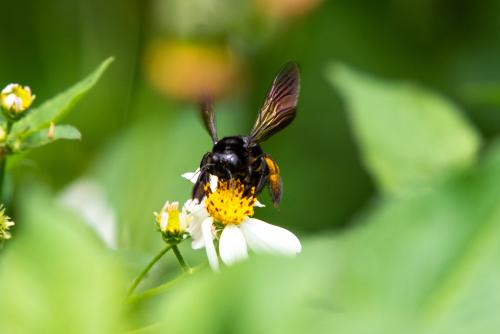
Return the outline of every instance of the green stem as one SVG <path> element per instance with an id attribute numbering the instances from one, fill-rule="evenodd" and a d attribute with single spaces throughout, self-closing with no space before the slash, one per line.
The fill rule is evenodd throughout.
<path id="1" fill-rule="evenodd" d="M 6 155 L 3 155 L 0 162 L 0 202 L 3 202 L 3 195 L 4 179 L 5 175 L 6 163 L 7 158 Z M 3 154 L 5 154 L 4 152 Z"/>
<path id="2" fill-rule="evenodd" d="M 183 270 L 183 271 L 188 273 L 190 271 L 190 267 L 187 265 L 178 248 L 177 245 L 173 245 L 172 248 L 175 255 L 179 263 Z"/>
<path id="3" fill-rule="evenodd" d="M 6 147 L 3 147 L 1 154 L 0 161 L 0 202 L 3 202 L 3 198 L 4 182 L 6 172 L 7 158 L 8 152 Z M 9 120 L 7 120 L 7 125 L 5 131 L 5 137 L 7 140 L 7 137 L 11 129 L 13 123 Z"/>
<path id="4" fill-rule="evenodd" d="M 168 245 L 160 251 L 149 263 L 134 281 L 130 288 L 129 287 L 128 296 L 131 296 L 144 277 L 145 277 L 150 270 L 160 258 L 172 248 L 172 245 Z"/>
<path id="5" fill-rule="evenodd" d="M 168 290 L 173 286 L 174 286 L 184 279 L 186 276 L 190 276 L 191 275 L 185 273 L 177 277 L 172 280 L 165 283 L 159 286 L 146 290 L 143 292 L 134 295 L 129 297 L 126 301 L 130 304 L 132 304 L 142 300 L 147 299 L 162 293 Z"/>
<path id="6" fill-rule="evenodd" d="M 177 277 L 172 280 L 165 283 L 159 286 L 149 289 L 137 294 L 128 297 L 127 303 L 132 304 L 136 303 L 149 298 L 156 296 L 165 292 L 169 290 L 180 282 L 189 277 L 194 273 L 206 267 L 206 264 L 202 264 L 191 269 L 189 273 L 184 273 L 180 276 Z"/>

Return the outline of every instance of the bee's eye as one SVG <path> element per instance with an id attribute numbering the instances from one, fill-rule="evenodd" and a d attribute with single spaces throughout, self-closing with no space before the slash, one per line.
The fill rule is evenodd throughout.
<path id="1" fill-rule="evenodd" d="M 229 164 L 236 167 L 240 165 L 240 160 L 238 156 L 234 154 L 233 154 L 231 155 L 230 155 L 228 160 Z"/>

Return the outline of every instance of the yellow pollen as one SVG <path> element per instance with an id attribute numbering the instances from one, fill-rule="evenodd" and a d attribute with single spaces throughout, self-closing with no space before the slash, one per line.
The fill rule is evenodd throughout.
<path id="1" fill-rule="evenodd" d="M 255 213 L 253 207 L 256 201 L 255 194 L 254 196 L 255 188 L 251 189 L 250 194 L 244 194 L 245 186 L 240 180 L 234 179 L 232 180 L 223 181 L 219 180 L 217 188 L 215 192 L 211 192 L 208 182 L 205 186 L 205 191 L 207 195 L 205 204 L 208 212 L 215 220 L 220 222 L 225 225 L 230 224 L 240 224 L 246 216 L 251 216 Z"/>

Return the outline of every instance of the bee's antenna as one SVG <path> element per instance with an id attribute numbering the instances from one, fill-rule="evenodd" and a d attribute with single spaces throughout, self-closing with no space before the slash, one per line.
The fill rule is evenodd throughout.
<path id="1" fill-rule="evenodd" d="M 200 174 L 205 172 L 208 168 L 209 167 L 216 165 L 212 163 L 209 164 L 205 164 L 201 169 L 200 167 Z"/>

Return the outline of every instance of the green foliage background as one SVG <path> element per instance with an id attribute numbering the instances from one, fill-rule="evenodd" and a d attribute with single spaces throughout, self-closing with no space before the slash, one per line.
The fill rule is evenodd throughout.
<path id="1" fill-rule="evenodd" d="M 23 4 L 13 1 L 1 5 L 0 18 L 3 46 L 0 52 L 0 85 L 15 82 L 30 85 L 37 96 L 35 107 L 81 79 L 110 55 L 116 59 L 94 88 L 64 120 L 80 129 L 82 141 L 63 141 L 39 149 L 17 160 L 9 175 L 9 207 L 16 223 L 12 238 L 0 252 L 0 333 L 154 333 L 158 332 L 191 333 L 497 333 L 499 322 L 497 312 L 500 305 L 500 147 L 496 140 L 500 127 L 500 0 L 478 2 L 442 0 L 412 1 L 324 1 L 314 10 L 292 20 L 263 19 L 249 10 L 251 2 L 186 0 L 188 23 L 178 24 L 174 9 L 182 12 L 181 1 L 41 0 Z M 284 198 L 279 211 L 269 206 L 256 212 L 258 217 L 291 230 L 303 240 L 303 253 L 296 259 L 257 257 L 215 275 L 204 267 L 190 277 L 181 276 L 174 286 L 164 285 L 155 296 L 123 303 L 127 285 L 162 245 L 151 215 L 168 199 L 187 200 L 192 186 L 179 175 L 196 168 L 203 153 L 210 149 L 210 141 L 199 121 L 195 105 L 159 94 L 145 78 L 145 53 L 151 39 L 166 37 L 232 47 L 246 64 L 249 79 L 245 89 L 216 103 L 220 134 L 247 134 L 274 75 L 285 61 L 295 59 L 301 67 L 302 85 L 298 116 L 291 126 L 262 145 L 279 163 L 284 181 Z M 107 248 L 80 216 L 59 204 L 58 197 L 70 184 L 83 178 L 99 183 L 119 221 L 116 250 Z M 158 265 L 140 289 L 157 286 L 181 274 L 170 253 Z M 203 263 L 205 254 L 181 247 L 190 264 Z"/>

